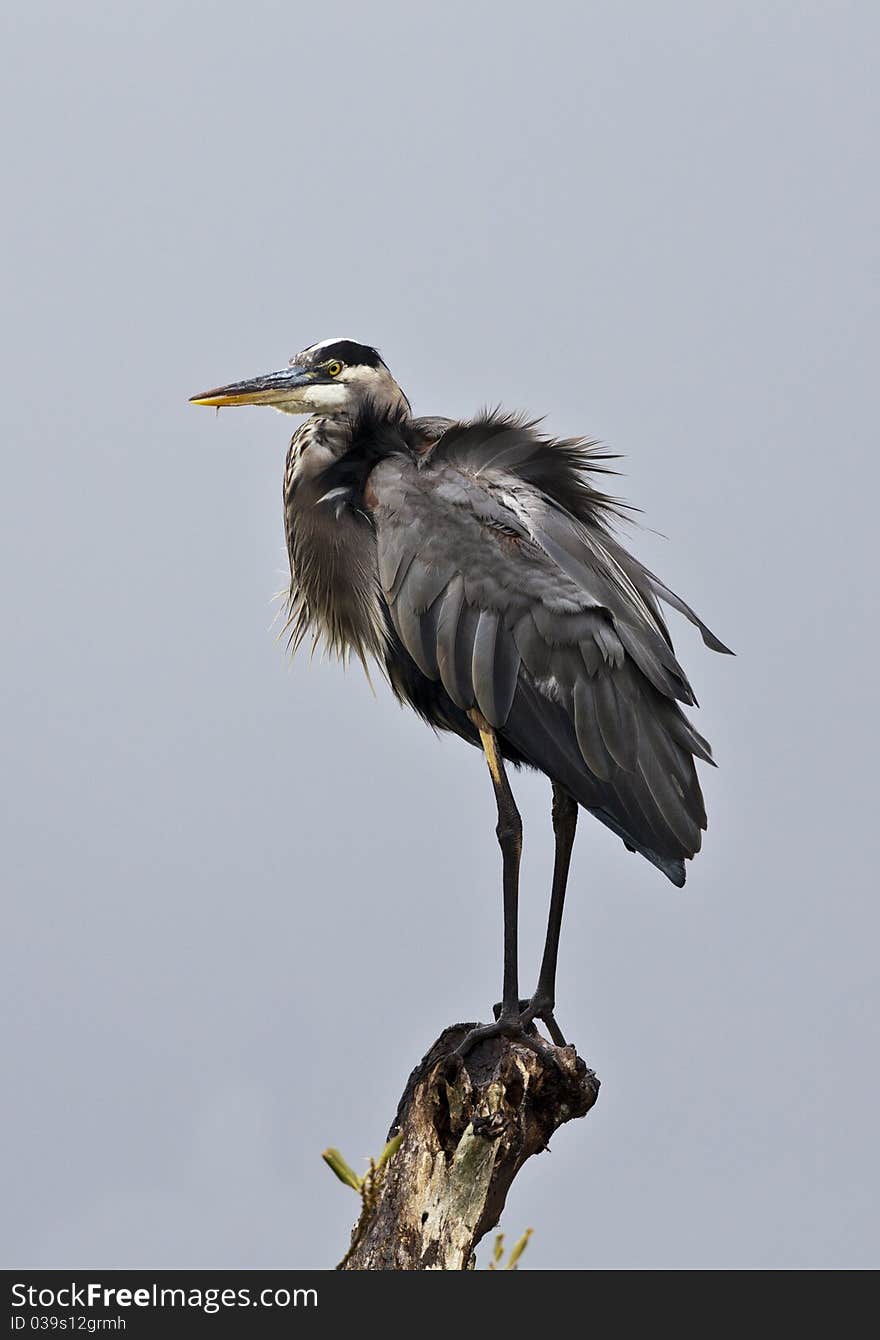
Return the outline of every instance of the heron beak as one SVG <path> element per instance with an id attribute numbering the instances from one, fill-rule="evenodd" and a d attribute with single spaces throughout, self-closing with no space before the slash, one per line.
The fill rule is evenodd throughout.
<path id="1" fill-rule="evenodd" d="M 315 381 L 315 373 L 298 367 L 289 367 L 276 372 L 216 388 L 192 397 L 190 403 L 203 406 L 221 407 L 245 405 L 267 405 L 283 410 L 289 409 L 295 411 L 305 389 Z"/>

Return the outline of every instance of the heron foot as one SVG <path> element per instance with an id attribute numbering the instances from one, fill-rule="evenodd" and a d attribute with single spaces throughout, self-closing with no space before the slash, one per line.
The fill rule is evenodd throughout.
<path id="1" fill-rule="evenodd" d="M 520 1041 L 542 1053 L 549 1051 L 549 1044 L 538 1034 L 534 1024 L 535 1019 L 540 1019 L 546 1026 L 555 1046 L 566 1046 L 565 1040 L 553 1016 L 552 1003 L 536 996 L 529 1000 L 519 1000 L 518 1011 L 506 1011 L 500 1002 L 493 1007 L 494 1023 L 479 1025 L 469 1031 L 452 1054 L 459 1058 L 464 1057 L 479 1043 L 490 1038 L 503 1037 Z"/>
<path id="2" fill-rule="evenodd" d="M 567 1045 L 564 1037 L 555 1019 L 553 999 L 537 991 L 529 1001 L 520 1001 L 521 1017 L 525 1016 L 531 1019 L 538 1019 L 545 1025 L 555 1046 L 563 1047 Z"/>
<path id="3" fill-rule="evenodd" d="M 537 991 L 530 1000 L 519 1000 L 519 1018 L 525 1022 L 537 1019 L 543 1022 L 556 1046 L 567 1046 L 566 1041 L 555 1019 L 553 999 Z M 493 1009 L 496 1020 L 503 1014 L 503 1006 L 497 1002 Z"/>

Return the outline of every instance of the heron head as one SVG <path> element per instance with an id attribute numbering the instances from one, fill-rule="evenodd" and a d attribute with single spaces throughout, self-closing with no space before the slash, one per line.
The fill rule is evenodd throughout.
<path id="1" fill-rule="evenodd" d="M 348 339 L 334 338 L 310 346 L 290 360 L 288 367 L 275 372 L 219 387 L 191 398 L 191 403 L 217 407 L 245 405 L 268 405 L 282 413 L 295 414 L 342 415 L 353 413 L 368 399 L 381 407 L 409 409 L 408 401 L 375 348 Z"/>

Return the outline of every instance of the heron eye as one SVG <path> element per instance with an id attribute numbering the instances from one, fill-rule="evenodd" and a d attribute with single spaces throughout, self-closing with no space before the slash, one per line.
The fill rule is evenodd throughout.
<path id="1" fill-rule="evenodd" d="M 342 362 L 336 361 L 328 363 L 326 370 L 328 375 L 332 377 L 336 377 L 341 373 L 343 366 Z"/>

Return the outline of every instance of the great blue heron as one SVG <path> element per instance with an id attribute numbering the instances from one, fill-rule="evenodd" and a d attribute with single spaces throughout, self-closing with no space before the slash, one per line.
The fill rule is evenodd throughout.
<path id="1" fill-rule="evenodd" d="M 210 406 L 269 405 L 284 413 L 311 415 L 290 441 L 284 480 L 284 516 L 291 575 L 289 613 L 293 645 L 311 633 L 343 658 L 352 653 L 383 666 L 394 693 L 436 728 L 451 731 L 484 751 L 496 796 L 503 871 L 504 966 L 502 999 L 495 1022 L 472 1031 L 460 1051 L 490 1035 L 521 1036 L 540 1018 L 558 1046 L 565 1042 L 553 1015 L 558 944 L 578 807 L 584 807 L 678 886 L 685 884 L 685 862 L 698 852 L 707 817 L 693 759 L 712 763 L 710 747 L 677 705 L 695 703 L 660 611 L 660 600 L 693 621 L 712 650 L 728 651 L 685 603 L 623 548 L 610 527 L 624 505 L 595 487 L 610 457 L 587 440 L 552 440 L 521 416 L 490 412 L 468 422 L 413 417 L 408 400 L 374 347 L 335 338 L 308 347 L 282 370 L 193 396 L 193 403 Z M 546 942 L 535 994 L 521 1002 L 518 989 L 517 914 L 522 827 L 503 760 L 542 771 L 552 781 L 555 854 Z"/>

